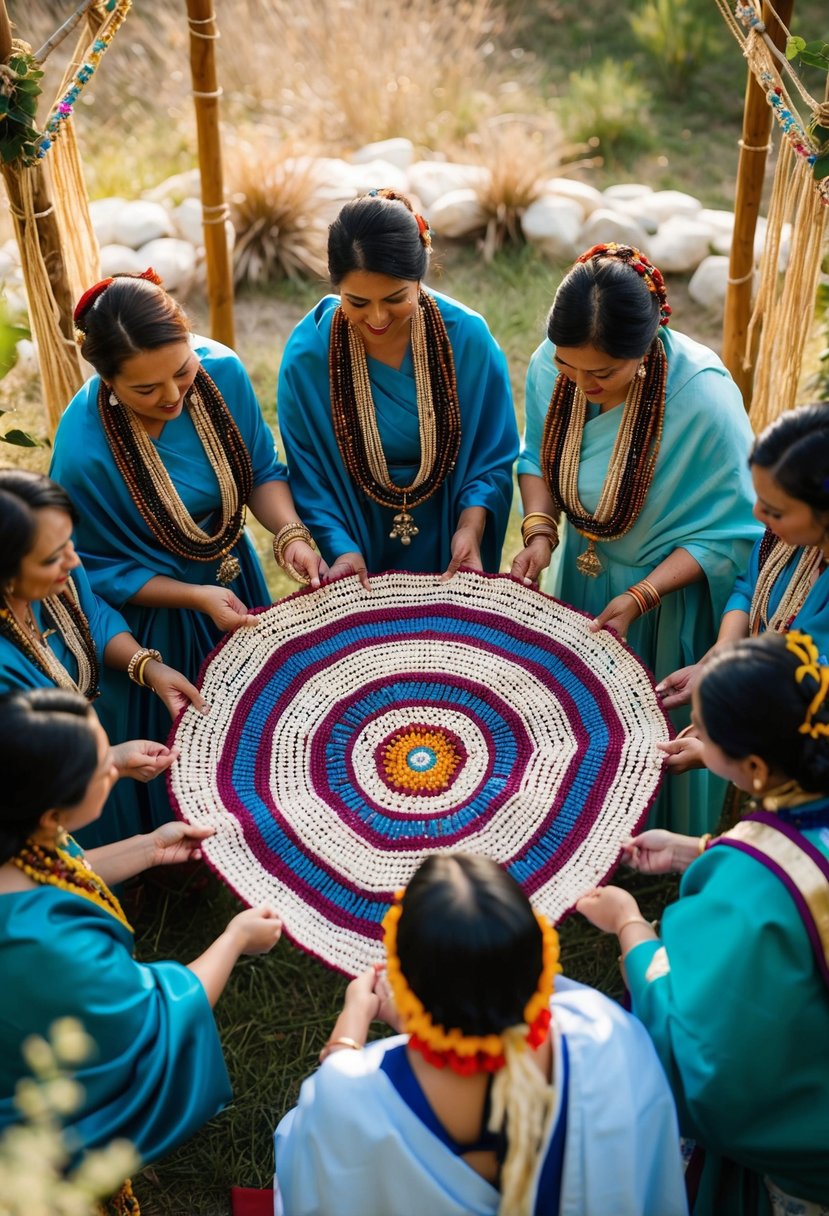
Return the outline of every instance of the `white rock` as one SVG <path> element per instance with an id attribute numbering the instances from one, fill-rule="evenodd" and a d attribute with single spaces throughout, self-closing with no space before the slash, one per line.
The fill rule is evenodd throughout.
<path id="1" fill-rule="evenodd" d="M 4 280 L 13 275 L 16 277 L 20 271 L 20 262 L 12 256 L 11 251 L 7 252 L 3 247 L 0 251 L 0 281 Z"/>
<path id="2" fill-rule="evenodd" d="M 19 265 L 20 263 L 20 252 L 19 247 L 15 238 L 11 237 L 0 246 L 0 251 L 3 255 Z"/>
<path id="3" fill-rule="evenodd" d="M 652 187 L 641 183 L 620 183 L 607 188 L 602 192 L 606 204 L 614 204 L 621 201 L 628 202 L 653 193 Z"/>
<path id="4" fill-rule="evenodd" d="M 37 350 L 33 341 L 27 338 L 22 338 L 16 344 L 16 367 L 28 373 L 34 372 L 38 370 L 38 365 Z"/>
<path id="5" fill-rule="evenodd" d="M 464 188 L 473 188 L 485 185 L 489 180 L 489 172 L 484 166 L 449 162 L 424 160 L 414 163 L 407 172 L 409 189 L 417 194 L 421 201 L 424 209 L 431 209 L 436 200 L 451 191 Z M 428 215 L 430 222 L 432 217 Z"/>
<path id="6" fill-rule="evenodd" d="M 730 236 L 733 230 L 735 219 L 734 212 L 729 210 L 704 208 L 694 217 L 698 222 L 707 223 L 716 233 L 725 233 Z"/>
<path id="7" fill-rule="evenodd" d="M 578 243 L 583 221 L 582 204 L 576 199 L 570 199 L 555 195 L 546 194 L 527 207 L 521 219 L 521 226 L 527 241 L 536 246 L 547 256 L 553 259 L 568 262 L 574 259 L 579 251 Z"/>
<path id="8" fill-rule="evenodd" d="M 688 285 L 689 294 L 694 301 L 713 313 L 722 312 L 727 291 L 729 271 L 729 258 L 721 255 L 709 255 L 702 260 L 692 275 Z"/>
<path id="9" fill-rule="evenodd" d="M 544 184 L 544 195 L 551 195 L 568 199 L 578 202 L 581 206 L 583 219 L 587 218 L 594 210 L 603 205 L 603 197 L 600 191 L 594 187 L 574 179 L 555 177 L 547 180 Z"/>
<path id="10" fill-rule="evenodd" d="M 653 191 L 640 200 L 641 210 L 651 216 L 657 225 L 661 225 L 671 218 L 684 216 L 695 217 L 702 209 L 702 205 L 699 200 L 688 194 L 673 190 Z"/>
<path id="11" fill-rule="evenodd" d="M 641 226 L 630 217 L 608 207 L 601 207 L 592 213 L 583 226 L 579 238 L 579 243 L 584 251 L 595 244 L 613 242 L 632 245 L 641 249 L 647 244 L 647 235 Z"/>
<path id="12" fill-rule="evenodd" d="M 124 205 L 114 219 L 114 243 L 123 244 L 137 250 L 149 242 L 160 238 L 172 236 L 173 226 L 169 213 L 161 204 L 145 200 L 138 200 Z"/>
<path id="13" fill-rule="evenodd" d="M 655 233 L 659 226 L 653 215 L 647 210 L 648 196 L 630 200 L 616 200 L 613 204 L 613 210 L 628 217 L 639 226 L 642 231 L 649 235 Z"/>
<path id="14" fill-rule="evenodd" d="M 2 289 L 2 296 L 8 320 L 14 322 L 28 318 L 28 302 L 25 287 L 21 284 L 14 284 L 6 281 Z"/>
<path id="15" fill-rule="evenodd" d="M 138 251 L 144 268 L 151 266 L 161 278 L 165 286 L 171 293 L 181 296 L 185 295 L 192 284 L 196 268 L 196 255 L 194 247 L 188 242 L 173 238 L 158 238 L 147 243 Z"/>
<path id="16" fill-rule="evenodd" d="M 375 160 L 383 161 L 402 170 L 408 170 L 415 160 L 415 151 L 413 143 L 408 139 L 400 137 L 388 139 L 368 144 L 354 152 L 349 159 L 354 164 L 365 164 Z"/>
<path id="17" fill-rule="evenodd" d="M 154 187 L 141 193 L 143 199 L 175 206 L 185 199 L 191 197 L 200 198 L 201 193 L 200 174 L 198 169 L 191 169 L 169 177 Z"/>
<path id="18" fill-rule="evenodd" d="M 116 222 L 118 218 L 129 205 L 126 199 L 118 197 L 110 197 L 91 201 L 89 205 L 90 218 L 98 243 L 102 246 L 116 242 Z"/>
<path id="19" fill-rule="evenodd" d="M 204 245 L 204 231 L 202 219 L 202 204 L 198 198 L 186 198 L 171 212 L 176 235 L 197 247 Z"/>
<path id="20" fill-rule="evenodd" d="M 454 239 L 462 239 L 480 231 L 486 226 L 487 216 L 480 202 L 476 191 L 471 188 L 459 188 L 447 192 L 431 204 L 429 211 L 429 224 L 439 236 Z"/>
<path id="21" fill-rule="evenodd" d="M 109 277 L 117 274 L 128 273 L 132 274 L 139 273 L 146 269 L 148 264 L 143 260 L 140 253 L 126 245 L 114 243 L 101 246 L 100 252 L 100 268 L 102 277 Z"/>
<path id="22" fill-rule="evenodd" d="M 711 247 L 711 232 L 707 225 L 697 223 L 692 219 L 681 216 L 674 216 L 665 221 L 654 236 L 650 237 L 648 243 L 648 255 L 652 262 L 664 273 L 683 273 L 695 270 L 703 260 L 709 255 Z"/>
<path id="23" fill-rule="evenodd" d="M 409 188 L 409 181 L 406 172 L 388 161 L 375 159 L 364 163 L 352 165 L 352 180 L 356 194 L 363 194 L 373 189 L 388 188 L 406 194 Z"/>

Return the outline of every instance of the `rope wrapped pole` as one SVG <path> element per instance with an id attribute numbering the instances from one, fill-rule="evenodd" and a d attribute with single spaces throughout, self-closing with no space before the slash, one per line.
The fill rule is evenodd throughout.
<path id="1" fill-rule="evenodd" d="M 754 242 L 761 200 L 772 122 L 772 113 L 763 89 L 749 69 L 746 91 L 734 210 L 735 220 L 729 263 L 729 280 L 724 313 L 723 360 L 741 391 L 746 409 L 750 408 L 753 380 L 754 350 L 748 350 L 748 328 L 751 312 L 754 269 Z M 782 48 L 795 0 L 779 0 L 776 8 L 781 22 L 775 20 L 768 4 L 764 2 L 762 16 L 775 45 Z"/>
<path id="2" fill-rule="evenodd" d="M 3 164 L 2 171 L 21 259 L 33 338 L 37 346 L 43 393 L 50 431 L 54 435 L 61 414 L 67 403 L 83 383 L 80 361 L 74 340 L 72 291 L 68 280 L 57 219 L 42 165 L 23 168 Z M 0 62 L 7 62 L 13 51 L 11 27 L 4 0 L 0 0 Z"/>
<path id="3" fill-rule="evenodd" d="M 191 76 L 196 116 L 211 336 L 232 348 L 235 342 L 231 259 L 226 237 L 225 222 L 229 213 L 224 194 L 221 142 L 219 123 L 219 100 L 222 90 L 218 85 L 215 58 L 215 43 L 219 36 L 212 0 L 187 0 L 190 41 Z"/>

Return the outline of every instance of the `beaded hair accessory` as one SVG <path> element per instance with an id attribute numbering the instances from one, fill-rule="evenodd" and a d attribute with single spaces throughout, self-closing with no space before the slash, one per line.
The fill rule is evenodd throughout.
<path id="1" fill-rule="evenodd" d="M 642 277 L 647 289 L 656 296 L 660 307 L 660 326 L 667 326 L 672 310 L 667 301 L 667 294 L 663 277 L 659 269 L 649 262 L 643 253 L 634 247 L 613 242 L 595 245 L 576 259 L 576 264 L 585 263 L 595 258 L 610 257 L 622 261 Z"/>
<path id="2" fill-rule="evenodd" d="M 811 636 L 799 631 L 792 631 L 785 635 L 786 648 L 801 662 L 795 673 L 795 680 L 800 685 L 807 676 L 816 682 L 818 688 L 807 709 L 803 723 L 799 726 L 799 733 L 807 735 L 814 739 L 829 736 L 829 723 L 814 722 L 814 716 L 823 706 L 829 691 L 829 666 L 821 665 L 819 661 L 819 652 Z"/>
<path id="3" fill-rule="evenodd" d="M 137 278 L 145 280 L 163 288 L 163 281 L 151 267 L 146 270 L 134 275 L 121 275 L 106 277 L 85 291 L 79 300 L 73 313 L 73 319 L 75 327 L 75 339 L 78 344 L 82 344 L 86 337 L 86 331 L 83 325 L 83 319 L 95 302 L 117 278 Z"/>
<path id="4" fill-rule="evenodd" d="M 403 908 L 404 891 L 399 891 L 393 904 L 383 920 L 384 940 L 387 958 L 387 977 L 404 1030 L 409 1036 L 409 1046 L 419 1051 L 432 1066 L 439 1068 L 447 1067 L 460 1075 L 470 1075 L 479 1072 L 496 1072 L 506 1065 L 506 1034 L 469 1035 L 436 1023 L 409 986 L 402 971 L 397 953 L 397 931 Z M 535 912 L 543 938 L 542 969 L 536 990 L 525 1006 L 523 1013 L 523 1041 L 534 1051 L 545 1041 L 551 1020 L 550 1005 L 556 971 L 560 972 L 558 935 L 544 916 Z"/>

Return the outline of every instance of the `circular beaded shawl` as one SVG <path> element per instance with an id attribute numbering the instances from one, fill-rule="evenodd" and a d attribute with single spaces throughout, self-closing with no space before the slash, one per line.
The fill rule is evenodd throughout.
<path id="1" fill-rule="evenodd" d="M 603 880 L 618 862 L 620 842 L 641 823 L 661 784 L 662 764 L 656 745 L 672 734 L 648 673 L 636 656 L 608 632 L 590 633 L 588 617 L 515 579 L 463 571 L 445 585 L 437 576 L 392 572 L 372 578 L 370 593 L 352 576 L 292 596 L 258 613 L 256 625 L 229 635 L 205 662 L 200 683 L 212 712 L 184 711 L 172 733 L 182 755 L 168 776 L 172 802 L 180 818 L 218 829 L 201 847 L 209 863 L 248 905 L 268 901 L 279 910 L 291 939 L 328 964 L 353 976 L 383 956 L 381 923 L 395 893 L 435 849 L 484 852 L 507 866 L 540 911 L 556 922 L 584 892 Z"/>

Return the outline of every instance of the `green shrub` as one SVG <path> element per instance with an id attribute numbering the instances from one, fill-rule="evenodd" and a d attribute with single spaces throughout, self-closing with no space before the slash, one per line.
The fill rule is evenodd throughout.
<path id="1" fill-rule="evenodd" d="M 622 153 L 647 146 L 650 141 L 649 107 L 651 102 L 651 93 L 634 74 L 631 66 L 606 58 L 597 65 L 570 74 L 568 92 L 562 100 L 559 111 L 565 131 L 571 141 L 599 148 L 606 160 L 613 161 Z"/>
<path id="2" fill-rule="evenodd" d="M 707 54 L 713 50 L 716 41 L 715 34 L 721 27 L 714 8 L 703 10 L 699 4 L 683 0 L 646 0 L 639 9 L 629 15 L 630 26 L 636 39 L 652 58 L 655 69 L 669 95 L 677 97 L 682 94 L 690 79 L 702 64 Z"/>

